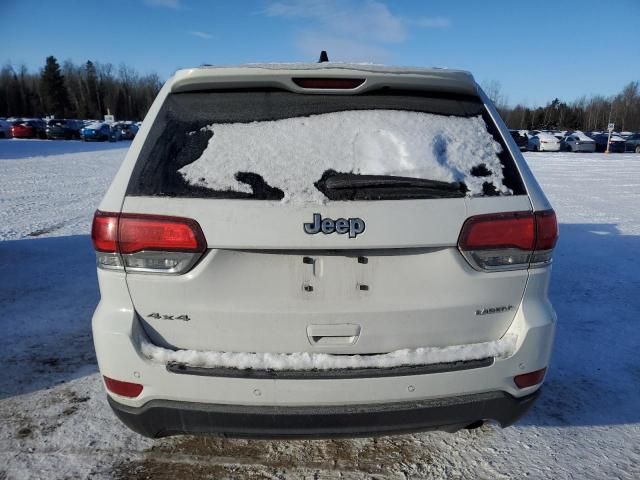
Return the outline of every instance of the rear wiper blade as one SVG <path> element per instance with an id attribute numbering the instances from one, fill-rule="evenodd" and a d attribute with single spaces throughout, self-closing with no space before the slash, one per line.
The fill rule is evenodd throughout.
<path id="1" fill-rule="evenodd" d="M 336 173 L 325 178 L 323 183 L 326 190 L 358 189 L 399 188 L 422 189 L 447 192 L 457 192 L 464 193 L 464 186 L 458 182 L 447 182 L 421 178 L 380 175 L 365 175 Z"/>

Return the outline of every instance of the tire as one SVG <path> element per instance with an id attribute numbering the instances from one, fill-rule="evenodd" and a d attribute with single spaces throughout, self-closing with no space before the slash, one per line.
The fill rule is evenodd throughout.
<path id="1" fill-rule="evenodd" d="M 636 145 L 635 149 L 635 153 L 640 154 L 640 145 Z"/>

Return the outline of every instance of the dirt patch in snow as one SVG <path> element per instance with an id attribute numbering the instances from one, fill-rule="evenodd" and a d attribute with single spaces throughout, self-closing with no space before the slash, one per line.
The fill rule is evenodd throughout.
<path id="1" fill-rule="evenodd" d="M 270 441 L 229 439 L 210 437 L 184 437 L 178 440 L 166 440 L 152 448 L 143 458 L 121 463 L 114 469 L 114 478 L 127 480 L 135 478 L 174 479 L 187 474 L 196 475 L 200 478 L 346 478 L 406 478 L 427 473 L 430 465 L 434 465 L 442 455 L 438 448 L 430 444 L 428 434 L 363 439 Z M 474 435 L 470 432 L 462 432 L 458 435 Z"/>

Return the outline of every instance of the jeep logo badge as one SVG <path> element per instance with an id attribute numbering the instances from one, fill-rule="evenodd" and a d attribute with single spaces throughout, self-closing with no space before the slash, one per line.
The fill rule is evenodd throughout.
<path id="1" fill-rule="evenodd" d="M 328 218 L 323 219 L 319 213 L 313 213 L 313 222 L 304 223 L 303 226 L 305 233 L 313 235 L 321 232 L 324 234 L 330 234 L 335 232 L 341 235 L 348 233 L 350 238 L 354 238 L 365 231 L 365 221 L 359 218 L 339 218 L 335 220 Z"/>

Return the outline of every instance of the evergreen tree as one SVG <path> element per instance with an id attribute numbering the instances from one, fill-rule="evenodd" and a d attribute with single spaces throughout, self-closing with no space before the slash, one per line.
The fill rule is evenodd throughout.
<path id="1" fill-rule="evenodd" d="M 99 93 L 97 73 L 95 66 L 90 60 L 85 65 L 85 71 L 87 91 L 87 104 L 86 106 L 89 118 L 101 118 L 102 104 Z"/>
<path id="2" fill-rule="evenodd" d="M 42 99 L 46 113 L 55 115 L 57 117 L 64 117 L 70 109 L 67 89 L 58 63 L 55 57 L 50 56 L 46 58 L 46 63 L 41 75 L 41 83 Z"/>

